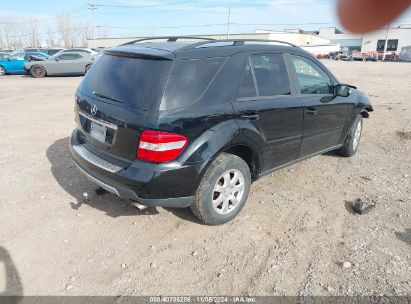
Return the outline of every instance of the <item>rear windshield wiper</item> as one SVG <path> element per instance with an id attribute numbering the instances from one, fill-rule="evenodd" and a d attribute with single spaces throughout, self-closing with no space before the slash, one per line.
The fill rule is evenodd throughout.
<path id="1" fill-rule="evenodd" d="M 124 103 L 124 101 L 119 100 L 109 96 L 101 94 L 95 91 L 91 92 L 96 96 L 107 99 L 117 102 Z"/>

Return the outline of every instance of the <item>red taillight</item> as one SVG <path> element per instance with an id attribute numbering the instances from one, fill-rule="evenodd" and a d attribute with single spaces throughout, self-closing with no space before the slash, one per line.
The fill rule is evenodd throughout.
<path id="1" fill-rule="evenodd" d="M 171 161 L 177 158 L 177 157 L 186 146 L 189 140 L 184 136 L 172 133 L 156 131 L 147 130 L 142 133 L 140 138 L 138 147 L 137 152 L 137 158 L 143 160 L 151 162 L 159 163 Z"/>

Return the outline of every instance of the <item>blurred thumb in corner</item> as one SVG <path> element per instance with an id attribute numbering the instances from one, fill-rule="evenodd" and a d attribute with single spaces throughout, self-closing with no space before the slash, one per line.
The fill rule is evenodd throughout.
<path id="1" fill-rule="evenodd" d="M 380 28 L 388 24 L 406 10 L 411 4 L 411 0 L 338 0 L 338 14 L 342 25 L 351 32 L 358 33 L 369 32 Z"/>

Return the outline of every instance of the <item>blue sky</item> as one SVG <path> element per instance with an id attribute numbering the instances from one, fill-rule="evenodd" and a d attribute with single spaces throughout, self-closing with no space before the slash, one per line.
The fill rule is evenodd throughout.
<path id="1" fill-rule="evenodd" d="M 0 14 L 35 15 L 42 24 L 54 23 L 54 16 L 59 13 L 68 12 L 76 19 L 93 23 L 92 14 L 87 8 L 87 3 L 101 4 L 95 12 L 95 24 L 109 28 L 110 36 L 169 35 L 208 34 L 226 33 L 226 26 L 229 0 L 109 0 L 105 1 L 97 0 L 72 0 L 68 1 L 48 0 L 39 0 L 34 4 L 28 5 L 28 0 L 16 0 L 10 1 L 0 0 Z M 341 27 L 336 16 L 336 0 L 258 0 L 254 1 L 238 0 L 231 0 L 231 33 L 253 32 L 257 29 L 273 29 L 280 30 L 287 28 L 318 29 L 319 27 L 334 26 Z M 397 21 L 404 20 L 411 24 L 411 11 L 407 10 Z"/>

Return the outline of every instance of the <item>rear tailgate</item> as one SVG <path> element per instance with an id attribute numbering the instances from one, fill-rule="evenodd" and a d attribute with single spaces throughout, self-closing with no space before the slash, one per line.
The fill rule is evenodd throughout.
<path id="1" fill-rule="evenodd" d="M 76 94 L 76 120 L 80 134 L 80 139 L 87 147 L 92 152 L 107 160 L 115 158 L 131 161 L 135 160 L 138 142 L 141 134 L 145 129 L 154 129 L 156 122 L 159 105 L 171 66 L 171 60 L 167 59 L 149 57 L 139 54 L 134 54 L 110 52 L 101 56 L 84 78 Z"/>
<path id="2" fill-rule="evenodd" d="M 98 149 L 111 154 L 131 161 L 136 158 L 136 154 L 137 144 L 142 130 L 154 127 L 155 117 L 150 117 L 151 112 L 116 106 L 84 95 L 78 92 L 76 96 L 76 118 L 77 126 L 80 131 L 82 142 L 87 143 Z M 99 136 L 98 129 L 104 130 L 104 137 Z"/>

